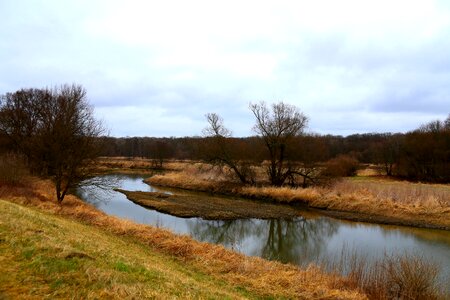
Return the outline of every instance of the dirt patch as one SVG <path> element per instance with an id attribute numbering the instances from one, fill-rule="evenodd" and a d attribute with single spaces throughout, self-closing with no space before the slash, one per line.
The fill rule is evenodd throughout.
<path id="1" fill-rule="evenodd" d="M 226 220 L 252 218 L 264 219 L 281 218 L 291 218 L 300 216 L 300 211 L 291 206 L 277 204 L 263 203 L 259 201 L 255 201 L 232 198 L 212 196 L 208 196 L 206 201 L 201 196 L 189 195 L 172 195 L 155 192 L 136 192 L 117 189 L 116 191 L 120 192 L 126 195 L 128 199 L 139 205 L 176 216 L 181 217 L 198 217 L 209 220 Z"/>

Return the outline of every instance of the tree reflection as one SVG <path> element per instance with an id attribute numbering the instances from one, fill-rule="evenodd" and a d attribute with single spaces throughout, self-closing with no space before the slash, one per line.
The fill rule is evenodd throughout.
<path id="1" fill-rule="evenodd" d="M 302 217 L 293 219 L 273 219 L 269 220 L 249 219 L 242 220 L 220 221 L 193 220 L 188 223 L 192 236 L 199 240 L 214 243 L 218 243 L 249 255 L 260 256 L 267 259 L 304 265 L 320 257 L 326 246 L 326 242 L 332 235 L 336 233 L 339 227 L 338 222 L 328 218 L 306 219 Z"/>

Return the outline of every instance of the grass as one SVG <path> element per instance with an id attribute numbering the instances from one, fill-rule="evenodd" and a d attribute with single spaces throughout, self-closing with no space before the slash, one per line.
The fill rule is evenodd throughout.
<path id="1" fill-rule="evenodd" d="M 355 177 L 338 182 L 333 189 L 346 193 L 363 192 L 367 192 L 379 199 L 389 199 L 394 202 L 413 205 L 422 205 L 434 207 L 450 207 L 450 185 L 434 184 L 415 183 L 404 181 L 395 181 L 391 180 L 362 177 Z"/>
<path id="2" fill-rule="evenodd" d="M 4 201 L 0 201 L 1 220 L 0 227 L 0 253 L 2 268 L 0 275 L 0 291 L 5 297 L 13 299 L 22 298 L 73 298 L 77 299 L 94 298 L 169 298 L 208 298 L 223 299 L 257 297 L 245 289 L 227 285 L 224 281 L 205 274 L 169 256 L 160 253 L 139 242 L 115 235 L 100 229 Z"/>
<path id="3" fill-rule="evenodd" d="M 370 261 L 365 257 L 361 257 L 355 252 L 343 250 L 340 256 L 336 259 L 323 262 L 322 267 L 330 272 L 334 272 L 338 274 L 346 274 L 350 282 L 363 291 L 371 299 L 447 299 L 450 291 L 445 283 L 439 282 L 438 277 L 440 270 L 439 266 L 432 262 L 427 261 L 419 255 L 415 254 L 391 255 L 386 255 L 382 258 L 374 261 Z"/>
<path id="4" fill-rule="evenodd" d="M 256 199 L 264 199 L 284 203 L 294 204 L 299 203 L 307 204 L 311 207 L 321 209 L 334 216 L 357 220 L 391 224 L 445 229 L 450 231 L 450 186 L 413 183 L 388 180 L 375 180 L 370 177 L 361 177 L 357 180 L 351 179 L 344 179 L 329 187 L 297 188 L 261 186 L 242 186 L 228 183 L 222 179 L 216 180 L 212 174 L 197 176 L 200 171 L 189 168 L 183 171 L 157 175 L 150 178 L 146 182 L 156 185 L 182 188 L 193 190 L 224 193 Z"/>
<path id="5" fill-rule="evenodd" d="M 93 172 L 98 173 L 114 173 L 147 174 L 151 174 L 155 171 L 155 167 L 152 159 L 133 157 L 101 157 L 96 160 L 95 166 L 93 168 Z M 189 162 L 183 161 L 168 160 L 163 163 L 163 170 L 169 170 L 173 171 L 180 170 L 184 169 Z"/>
<path id="6" fill-rule="evenodd" d="M 0 280 L 0 295 L 13 298 L 187 298 L 289 298 L 312 299 L 366 299 L 364 295 L 350 285 L 347 279 L 335 274 L 330 275 L 312 265 L 305 269 L 296 266 L 267 261 L 260 258 L 246 256 L 226 249 L 222 246 L 197 242 L 186 236 L 180 236 L 163 229 L 142 225 L 105 215 L 73 196 L 67 196 L 61 206 L 54 200 L 52 184 L 48 181 L 29 179 L 28 190 L 0 188 L 0 199 L 7 199 L 17 204 L 0 201 L 1 255 L 3 270 Z"/>
<path id="7" fill-rule="evenodd" d="M 262 219 L 291 218 L 300 216 L 299 211 L 289 206 L 282 206 L 273 204 L 221 196 L 223 197 L 207 195 L 207 201 L 202 201 L 202 195 L 195 194 L 193 195 L 186 194 L 182 195 L 174 194 L 166 194 L 155 192 L 128 191 L 119 189 L 115 190 L 126 195 L 128 199 L 139 205 L 172 215 L 185 218 L 192 217 L 198 217 L 209 220 L 229 220 L 255 218 Z"/>

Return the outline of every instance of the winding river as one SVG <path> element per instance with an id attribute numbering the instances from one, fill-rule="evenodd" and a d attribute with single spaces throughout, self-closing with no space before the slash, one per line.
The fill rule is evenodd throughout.
<path id="1" fill-rule="evenodd" d="M 144 208 L 128 200 L 123 194 L 110 190 L 101 189 L 97 185 L 93 184 L 78 190 L 78 194 L 83 200 L 92 204 L 106 213 L 140 223 L 166 228 L 176 233 L 189 235 L 200 241 L 222 244 L 226 247 L 251 256 L 259 256 L 267 259 L 304 265 L 314 262 L 337 259 L 345 252 L 357 253 L 368 259 L 380 258 L 386 254 L 408 253 L 422 256 L 427 260 L 436 262 L 441 268 L 441 278 L 450 278 L 450 232 L 446 231 L 425 229 L 397 226 L 389 226 L 340 220 L 307 211 L 301 211 L 301 217 L 293 219 L 277 219 L 273 220 L 247 219 L 227 221 L 213 221 L 196 218 L 180 218 Z M 164 189 L 152 187 L 144 183 L 142 176 L 124 175 L 104 175 L 98 178 L 114 183 L 114 186 L 126 190 L 168 192 Z M 196 193 L 200 199 L 209 196 L 201 193 Z M 178 193 L 187 193 L 183 191 L 174 191 Z"/>

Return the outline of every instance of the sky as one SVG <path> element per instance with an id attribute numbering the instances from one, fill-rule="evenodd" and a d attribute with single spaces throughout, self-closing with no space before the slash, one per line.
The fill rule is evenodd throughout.
<path id="1" fill-rule="evenodd" d="M 248 104 L 263 101 L 269 104 L 282 101 L 295 106 L 309 117 L 308 133 L 347 135 L 357 133 L 390 132 L 406 132 L 432 120 L 445 119 L 450 112 L 450 1 L 357 0 L 273 1 L 203 1 L 191 0 L 187 1 L 49 0 L 0 0 L 0 94 L 27 88 L 41 88 L 74 83 L 84 86 L 96 117 L 102 121 L 112 137 L 139 136 L 173 137 L 201 135 L 206 123 L 205 114 L 213 112 L 222 116 L 226 127 L 236 136 L 253 136 L 254 118 Z"/>

